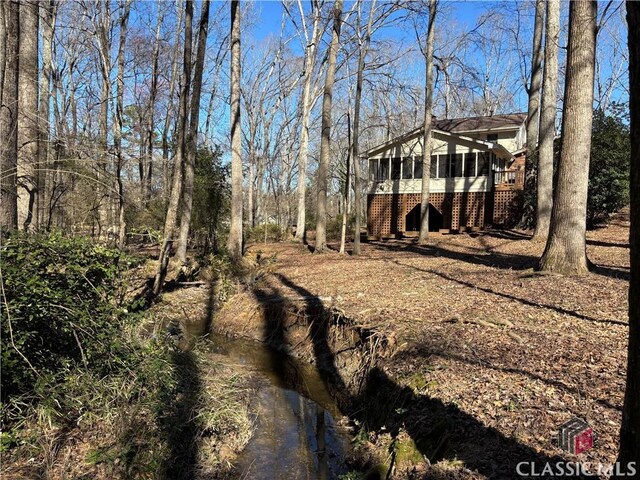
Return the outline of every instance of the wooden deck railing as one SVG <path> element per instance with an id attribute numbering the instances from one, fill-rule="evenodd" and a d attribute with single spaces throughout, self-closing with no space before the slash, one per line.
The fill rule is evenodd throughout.
<path id="1" fill-rule="evenodd" d="M 524 170 L 509 170 L 505 171 L 494 171 L 494 184 L 496 187 L 500 186 L 504 186 L 523 187 L 524 185 L 525 174 Z"/>

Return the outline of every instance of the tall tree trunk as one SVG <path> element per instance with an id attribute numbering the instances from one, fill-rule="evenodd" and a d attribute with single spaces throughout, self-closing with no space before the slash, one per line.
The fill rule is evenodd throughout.
<path id="1" fill-rule="evenodd" d="M 111 91 L 110 87 L 111 63 L 111 39 L 110 35 L 111 23 L 110 3 L 105 0 L 99 0 L 97 4 L 100 12 L 98 29 L 97 27 L 101 68 L 101 95 L 100 99 L 98 157 L 99 163 L 96 174 L 97 178 L 97 203 L 94 208 L 97 209 L 98 231 L 98 237 L 101 238 L 103 233 L 107 231 L 107 226 L 110 222 L 109 215 L 111 186 L 109 181 L 107 165 L 109 161 L 108 152 L 108 127 L 109 107 Z"/>
<path id="2" fill-rule="evenodd" d="M 17 199 L 17 157 L 18 147 L 17 126 L 19 53 L 18 49 L 19 29 L 19 4 L 15 1 L 5 1 L 0 4 L 2 15 L 2 24 L 4 28 L 4 60 L 2 66 L 3 74 L 0 86 L 2 94 L 0 109 L 0 157 L 0 230 L 15 230 L 18 226 Z"/>
<path id="3" fill-rule="evenodd" d="M 532 240 L 545 242 L 548 236 L 553 200 L 553 164 L 558 74 L 558 57 L 560 10 L 560 0 L 548 0 L 546 4 L 546 23 L 544 55 L 543 86 L 541 97 L 541 111 L 538 156 L 537 179 L 537 200 L 535 230 Z"/>
<path id="4" fill-rule="evenodd" d="M 126 237 L 126 227 L 124 215 L 124 188 L 122 176 L 122 171 L 124 164 L 122 149 L 123 113 L 124 83 L 125 57 L 125 50 L 127 35 L 127 29 L 130 12 L 130 6 L 131 0 L 124 0 L 123 9 L 120 20 L 119 44 L 118 48 L 117 65 L 116 94 L 115 123 L 114 121 L 114 147 L 116 158 L 116 178 L 118 198 L 118 247 L 123 250 Z"/>
<path id="5" fill-rule="evenodd" d="M 350 172 L 351 168 L 351 157 L 352 151 L 349 147 L 347 155 L 344 187 L 343 208 L 339 253 L 343 254 L 345 253 L 346 235 L 347 225 L 349 210 L 349 188 L 351 180 L 351 176 Z M 350 108 L 348 108 L 347 113 L 348 141 L 350 145 L 352 140 L 351 135 L 351 121 Z"/>
<path id="6" fill-rule="evenodd" d="M 243 181 L 241 147 L 241 119 L 240 115 L 241 91 L 241 49 L 240 8 L 239 0 L 231 0 L 231 40 L 230 48 L 231 52 L 230 93 L 231 149 L 232 178 L 231 223 L 227 246 L 231 257 L 237 261 L 242 258 L 243 228 L 242 222 L 243 218 Z"/>
<path id="7" fill-rule="evenodd" d="M 218 91 L 218 85 L 220 73 L 224 59 L 228 51 L 225 47 L 225 43 L 221 42 L 218 47 L 218 51 L 215 58 L 215 67 L 213 77 L 213 84 L 210 92 L 204 129 L 205 139 L 205 143 L 207 147 L 213 149 L 210 136 L 212 119 L 214 111 L 214 103 L 217 97 Z"/>
<path id="8" fill-rule="evenodd" d="M 42 5 L 43 14 L 42 37 L 42 67 L 40 85 L 39 119 L 40 123 L 40 135 L 38 145 L 39 157 L 38 192 L 38 223 L 41 228 L 49 225 L 48 208 L 52 192 L 52 176 L 50 157 L 50 135 L 51 127 L 50 114 L 52 67 L 52 52 L 54 27 L 57 7 L 54 0 L 50 0 Z"/>
<path id="9" fill-rule="evenodd" d="M 298 159 L 298 183 L 297 187 L 298 203 L 296 230 L 295 238 L 300 241 L 304 241 L 306 226 L 306 176 L 308 160 L 309 138 L 309 131 L 312 99 L 311 96 L 311 87 L 313 79 L 318 43 L 321 32 L 319 27 L 320 17 L 319 6 L 317 0 L 311 1 L 313 22 L 311 38 L 307 43 L 305 51 L 304 77 L 301 102 L 302 102 L 301 129 Z M 300 1 L 298 4 L 301 16 L 304 14 Z"/>
<path id="10" fill-rule="evenodd" d="M 255 198 L 256 214 L 256 221 L 266 223 L 268 219 L 266 196 L 268 199 L 269 186 L 268 181 L 263 193 L 263 185 L 265 181 L 265 171 L 270 167 L 268 164 L 271 144 L 270 137 L 270 133 L 271 119 L 267 118 L 267 113 L 261 108 L 261 115 L 263 119 L 263 128 L 262 154 L 258 157 L 257 180 L 257 185 Z M 267 83 L 271 76 L 271 71 L 267 77 Z M 277 107 L 273 107 L 273 111 L 277 111 Z"/>
<path id="11" fill-rule="evenodd" d="M 5 73 L 6 69 L 7 49 L 7 19 L 8 15 L 5 10 L 4 4 L 8 2 L 3 2 L 0 6 L 0 106 L 3 105 L 3 93 Z"/>
<path id="12" fill-rule="evenodd" d="M 443 64 L 443 74 L 445 78 L 444 94 L 445 114 L 445 118 L 450 118 L 450 113 L 452 109 L 451 105 L 452 101 L 451 94 L 451 81 L 449 72 L 448 67 L 449 69 L 449 63 L 447 62 Z"/>
<path id="13" fill-rule="evenodd" d="M 61 184 L 62 176 L 61 172 L 63 152 L 72 150 L 75 143 L 66 122 L 63 118 L 62 110 L 63 108 L 60 104 L 60 97 L 63 96 L 62 91 L 60 70 L 56 65 L 52 64 L 52 78 L 51 93 L 53 109 L 53 124 L 54 130 L 48 134 L 50 139 L 53 133 L 54 142 L 53 147 L 52 171 L 49 180 L 47 198 L 47 220 L 46 229 L 50 230 L 55 221 L 54 214 L 59 201 L 63 198 L 64 189 Z M 64 135 L 68 139 L 67 147 L 63 146 L 62 139 Z M 71 64 L 69 72 L 73 71 L 73 64 Z M 55 56 L 56 46 L 54 42 L 53 47 Z M 57 5 L 54 14 L 55 16 L 57 9 Z"/>
<path id="14" fill-rule="evenodd" d="M 588 270 L 586 251 L 586 209 L 593 109 L 594 75 L 596 36 L 597 2 L 589 0 L 577 0 L 570 3 L 569 18 L 569 34 L 565 85 L 561 153 L 558 168 L 549 237 L 540 264 L 540 269 L 565 274 L 585 274 Z"/>
<path id="15" fill-rule="evenodd" d="M 359 151 L 360 112 L 364 75 L 365 60 L 370 44 L 372 24 L 376 5 L 376 0 L 371 0 L 369 18 L 364 39 L 360 41 L 355 95 L 354 102 L 354 113 L 352 137 L 352 142 L 351 146 L 354 171 L 354 184 L 355 196 L 354 200 L 355 206 L 354 212 L 355 216 L 353 254 L 358 256 L 361 252 L 361 244 L 360 239 L 361 233 L 362 207 L 362 191 L 360 167 L 361 163 Z"/>
<path id="16" fill-rule="evenodd" d="M 165 197 L 169 196 L 171 191 L 170 187 L 172 183 L 171 176 L 169 172 L 169 131 L 171 123 L 172 115 L 166 115 L 163 127 L 162 138 L 162 158 L 163 180 L 163 192 Z M 172 57 L 172 71 L 170 80 L 168 100 L 168 106 L 167 108 L 170 112 L 175 91 L 178 74 L 178 65 L 180 37 L 183 19 L 183 11 L 180 7 L 179 11 L 176 32 L 175 48 Z M 180 0 L 177 4 L 180 5 Z"/>
<path id="17" fill-rule="evenodd" d="M 35 0 L 20 2 L 19 27 L 18 118 L 18 153 L 17 166 L 18 198 L 18 223 L 26 231 L 33 231 L 37 226 L 36 198 L 38 194 L 37 170 L 39 129 L 38 114 L 38 46 L 39 12 L 39 3 Z"/>
<path id="18" fill-rule="evenodd" d="M 152 54 L 152 67 L 151 84 L 149 102 L 149 109 L 147 117 L 146 140 L 146 150 L 145 154 L 146 158 L 145 164 L 146 170 L 145 175 L 145 181 L 142 190 L 142 202 L 146 207 L 151 197 L 153 168 L 153 156 L 155 137 L 155 112 L 159 74 L 159 56 L 162 24 L 166 10 L 161 8 L 162 0 L 158 0 L 157 5 L 157 19 L 154 46 Z"/>
<path id="19" fill-rule="evenodd" d="M 209 0 L 203 0 L 198 35 L 198 41 L 193 79 L 193 87 L 191 99 L 189 128 L 186 139 L 186 160 L 184 172 L 184 180 L 182 198 L 181 219 L 177 252 L 177 258 L 180 263 L 185 264 L 191 218 L 195 168 L 197 149 L 197 139 L 199 119 L 202 82 L 208 31 L 210 4 Z"/>
<path id="20" fill-rule="evenodd" d="M 187 131 L 188 102 L 191 79 L 192 49 L 193 0 L 185 0 L 185 17 L 183 68 L 177 125 L 177 147 L 174 162 L 170 196 L 165 219 L 163 243 L 160 252 L 158 270 L 154 281 L 153 294 L 158 295 L 162 288 L 167 271 L 172 246 L 173 246 L 178 215 L 178 211 L 182 189 L 182 170 L 186 159 L 185 154 Z"/>
<path id="21" fill-rule="evenodd" d="M 640 24 L 640 2 L 626 1 L 628 32 L 629 68 L 630 123 L 631 140 L 630 185 L 631 205 L 630 222 L 630 262 L 629 309 L 629 335 L 626 386 L 620 436 L 620 450 L 618 460 L 623 469 L 631 462 L 636 462 L 636 469 L 640 464 L 640 187 Z"/>
<path id="22" fill-rule="evenodd" d="M 542 43 L 544 24 L 545 0 L 536 0 L 532 54 L 531 77 L 530 83 L 527 89 L 528 97 L 528 110 L 526 122 L 526 158 L 525 189 L 523 215 L 520 224 L 526 228 L 531 227 L 535 217 L 536 174 L 538 159 L 537 145 L 538 140 L 540 109 L 540 95 L 542 79 L 543 45 Z"/>
<path id="23" fill-rule="evenodd" d="M 425 103 L 423 133 L 423 165 L 421 195 L 421 206 L 420 211 L 421 217 L 419 238 L 417 243 L 424 244 L 427 242 L 429 234 L 429 213 L 430 191 L 431 156 L 432 146 L 432 117 L 433 95 L 433 59 L 435 28 L 435 19 L 437 11 L 436 0 L 429 0 L 429 21 L 426 47 L 424 52 L 425 56 L 426 75 L 425 88 Z"/>
<path id="24" fill-rule="evenodd" d="M 266 154 L 267 150 L 263 148 L 263 153 L 257 157 L 256 187 L 254 200 L 255 208 L 255 215 L 254 220 L 256 224 L 262 223 L 267 221 L 267 217 L 266 206 L 264 200 L 265 180 Z M 268 184 L 266 190 L 268 193 Z M 266 138 L 269 135 L 265 135 Z"/>
<path id="25" fill-rule="evenodd" d="M 254 188 L 256 174 L 255 169 L 256 152 L 255 145 L 255 135 L 250 133 L 249 140 L 249 167 L 248 190 L 247 212 L 248 218 L 248 224 L 251 228 L 255 228 L 255 215 L 254 206 L 255 186 Z"/>
<path id="26" fill-rule="evenodd" d="M 317 213 L 315 253 L 323 253 L 326 249 L 326 225 L 327 215 L 326 210 L 329 170 L 330 144 L 332 117 L 332 106 L 333 88 L 335 80 L 336 63 L 342 19 L 343 0 L 335 0 L 333 7 L 334 20 L 331 41 L 329 47 L 322 108 L 322 125 L 320 155 L 317 179 Z"/>

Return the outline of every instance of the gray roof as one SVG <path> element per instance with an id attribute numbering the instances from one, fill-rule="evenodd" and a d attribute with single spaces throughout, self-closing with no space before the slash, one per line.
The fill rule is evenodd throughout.
<path id="1" fill-rule="evenodd" d="M 477 137 L 472 133 L 468 135 L 461 135 L 467 132 L 472 132 L 475 130 L 488 131 L 509 128 L 517 129 L 523 124 L 527 117 L 527 113 L 513 113 L 511 114 L 502 114 L 490 116 L 470 117 L 451 119 L 437 119 L 434 115 L 433 120 L 433 135 L 453 135 L 463 140 L 483 144 L 490 149 L 496 148 L 510 154 L 506 149 L 498 144 L 493 144 Z M 372 155 L 388 149 L 392 146 L 400 143 L 407 142 L 421 135 L 423 131 L 423 126 L 419 126 L 411 131 L 371 148 L 366 151 L 366 155 Z"/>
<path id="2" fill-rule="evenodd" d="M 450 132 L 466 132 L 476 130 L 481 130 L 500 129 L 508 127 L 518 128 L 523 124 L 527 117 L 527 113 L 513 113 L 511 114 L 499 114 L 490 116 L 470 117 L 451 119 L 435 119 L 434 128 Z"/>

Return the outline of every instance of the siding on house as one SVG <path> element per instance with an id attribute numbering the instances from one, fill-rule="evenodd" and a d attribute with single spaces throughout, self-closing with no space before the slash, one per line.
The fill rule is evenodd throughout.
<path id="1" fill-rule="evenodd" d="M 526 113 L 488 117 L 478 117 L 466 119 L 437 120 L 433 132 L 432 167 L 430 185 L 430 230 L 458 231 L 468 229 L 481 229 L 488 225 L 508 224 L 517 214 L 520 184 L 524 168 L 524 156 L 514 157 L 513 153 L 522 149 L 526 139 L 524 125 Z M 417 232 L 419 228 L 419 210 L 421 194 L 421 169 L 415 170 L 422 158 L 422 131 L 417 129 L 398 138 L 369 150 L 368 231 L 370 236 L 379 237 Z M 519 172 L 497 176 L 499 182 L 511 181 L 494 186 L 494 171 Z"/>

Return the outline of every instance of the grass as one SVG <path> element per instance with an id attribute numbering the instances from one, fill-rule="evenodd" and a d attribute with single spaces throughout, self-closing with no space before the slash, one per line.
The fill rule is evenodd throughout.
<path id="1" fill-rule="evenodd" d="M 2 406 L 3 423 L 12 427 L 2 435 L 2 475 L 8 478 L 29 478 L 46 475 L 52 478 L 194 478 L 206 474 L 219 474 L 231 471 L 234 453 L 240 451 L 249 440 L 252 430 L 252 419 L 248 408 L 250 393 L 248 378 L 229 367 L 213 360 L 201 344 L 188 352 L 178 351 L 168 343 L 148 341 L 141 349 L 136 361 L 137 367 L 122 374 L 99 378 L 86 371 L 69 372 L 62 383 L 38 398 L 15 397 Z"/>

